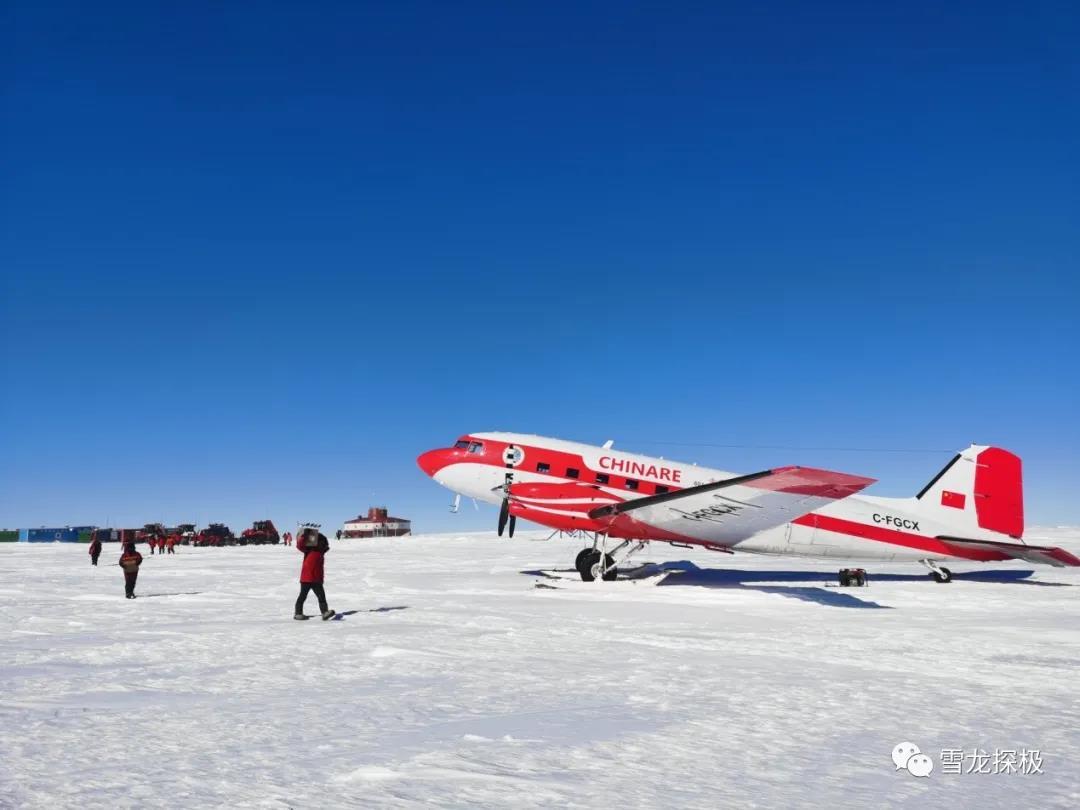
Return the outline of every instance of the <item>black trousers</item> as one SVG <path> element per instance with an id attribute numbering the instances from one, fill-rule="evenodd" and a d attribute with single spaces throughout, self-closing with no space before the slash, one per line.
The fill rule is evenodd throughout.
<path id="1" fill-rule="evenodd" d="M 133 595 L 137 579 L 138 573 L 137 571 L 133 572 L 125 572 L 125 595 L 129 596 Z"/>
<path id="2" fill-rule="evenodd" d="M 309 592 L 313 592 L 317 597 L 321 613 L 325 613 L 329 610 L 324 589 L 322 583 L 301 583 L 301 587 L 299 595 L 295 605 L 295 614 L 300 615 L 303 611 L 303 607 Z"/>
<path id="3" fill-rule="evenodd" d="M 91 555 L 91 559 L 93 567 L 98 565 L 98 560 L 100 555 Z"/>

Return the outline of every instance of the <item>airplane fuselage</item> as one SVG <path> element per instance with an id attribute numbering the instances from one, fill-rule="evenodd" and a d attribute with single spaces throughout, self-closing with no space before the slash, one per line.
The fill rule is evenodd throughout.
<path id="1" fill-rule="evenodd" d="M 419 465 L 440 484 L 466 497 L 499 505 L 504 500 L 507 484 L 587 484 L 619 501 L 666 493 L 735 477 L 736 473 L 558 439 L 518 433 L 486 432 L 464 435 L 455 446 L 422 454 Z M 1008 556 L 985 550 L 964 550 L 961 554 L 937 538 L 956 533 L 949 510 L 935 510 L 912 498 L 884 498 L 860 494 L 833 501 L 808 513 L 793 514 L 790 521 L 729 543 L 715 540 L 715 527 L 733 507 L 722 503 L 682 515 L 677 541 L 730 551 L 862 561 L 915 561 L 952 559 L 999 560 Z M 546 521 L 542 513 L 533 511 L 527 518 L 560 529 L 559 520 Z M 987 540 L 997 536 L 992 532 L 980 532 Z"/>

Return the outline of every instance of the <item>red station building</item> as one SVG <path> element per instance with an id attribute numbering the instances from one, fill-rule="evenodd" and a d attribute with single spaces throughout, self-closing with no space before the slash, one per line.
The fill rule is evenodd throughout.
<path id="1" fill-rule="evenodd" d="M 342 537 L 351 538 L 393 537 L 411 534 L 411 522 L 407 519 L 390 516 L 386 507 L 370 507 L 366 517 L 360 516 L 344 523 Z"/>

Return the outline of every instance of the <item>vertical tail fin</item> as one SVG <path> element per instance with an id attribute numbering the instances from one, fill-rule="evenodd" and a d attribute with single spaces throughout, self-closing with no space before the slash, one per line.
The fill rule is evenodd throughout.
<path id="1" fill-rule="evenodd" d="M 943 520 L 969 530 L 976 528 L 1020 538 L 1024 531 L 1024 516 L 1021 460 L 1018 456 L 1002 448 L 973 445 L 954 457 L 923 489 L 915 498 Z"/>

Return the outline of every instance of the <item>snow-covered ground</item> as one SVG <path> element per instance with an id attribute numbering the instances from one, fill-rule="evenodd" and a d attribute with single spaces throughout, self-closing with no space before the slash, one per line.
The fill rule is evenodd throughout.
<path id="1" fill-rule="evenodd" d="M 1080 807 L 1080 570 L 1025 565 L 952 566 L 954 572 L 991 572 L 940 586 L 916 566 L 879 566 L 867 590 L 832 588 L 836 564 L 652 548 L 643 556 L 656 562 L 682 560 L 667 577 L 585 584 L 567 569 L 578 547 L 569 541 L 538 542 L 520 534 L 513 542 L 485 534 L 335 542 L 327 561 L 330 606 L 346 614 L 330 622 L 291 620 L 300 555 L 286 547 L 180 549 L 176 557 L 146 557 L 135 602 L 124 600 L 115 546 L 92 569 L 84 546 L 0 544 L 0 807 L 410 807 L 426 802 L 439 806 L 588 807 Z M 1037 749 L 1043 774 L 942 773 L 941 750 Z M 923 780 L 894 768 L 889 754 L 900 741 L 912 741 L 935 759 L 935 773 Z M 1078 549 L 1078 530 L 1032 531 Z"/>

